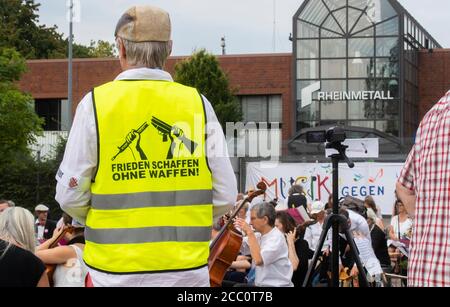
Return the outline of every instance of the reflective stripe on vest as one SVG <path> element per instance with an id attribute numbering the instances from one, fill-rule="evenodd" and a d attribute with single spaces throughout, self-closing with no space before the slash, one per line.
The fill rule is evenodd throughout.
<path id="1" fill-rule="evenodd" d="M 204 242 L 210 240 L 211 236 L 211 227 L 153 227 L 130 229 L 96 229 L 86 228 L 85 235 L 89 237 L 91 242 L 99 244 L 132 244 L 141 243 L 164 242 Z"/>
<path id="2" fill-rule="evenodd" d="M 205 152 L 205 138 L 206 117 L 202 99 L 196 90 L 173 82 L 157 81 L 115 81 L 94 89 L 93 96 L 98 136 L 98 168 L 91 188 L 92 200 L 86 223 L 86 246 L 84 252 L 84 260 L 91 268 L 111 273 L 132 273 L 159 272 L 197 268 L 207 264 L 212 223 L 212 179 Z"/>
<path id="3" fill-rule="evenodd" d="M 136 208 L 155 207 L 178 206 L 182 206 L 196 204 L 200 205 L 205 204 L 212 204 L 212 190 L 189 190 L 191 191 L 151 192 L 147 192 L 131 194 L 92 195 L 92 208 L 96 209 L 107 210 L 127 209 Z"/>

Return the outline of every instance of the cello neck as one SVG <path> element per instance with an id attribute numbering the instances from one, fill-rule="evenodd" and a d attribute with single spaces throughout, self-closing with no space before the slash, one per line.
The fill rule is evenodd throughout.
<path id="1" fill-rule="evenodd" d="M 246 203 L 250 203 L 253 199 L 260 195 L 266 194 L 265 193 L 266 189 L 266 185 L 262 183 L 262 184 L 257 186 L 261 188 L 260 189 L 255 191 L 246 197 L 238 206 L 234 211 L 211 244 L 209 249 L 212 249 L 217 243 L 223 235 L 230 225 L 232 225 L 234 219 Z"/>

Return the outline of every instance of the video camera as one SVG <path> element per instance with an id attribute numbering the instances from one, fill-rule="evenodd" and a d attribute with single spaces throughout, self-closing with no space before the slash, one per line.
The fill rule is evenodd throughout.
<path id="1" fill-rule="evenodd" d="M 325 142 L 334 143 L 339 143 L 345 141 L 346 137 L 345 131 L 343 128 L 339 127 L 331 127 L 333 128 L 329 128 L 326 132 L 325 130 L 319 131 L 310 131 L 306 133 L 306 139 L 307 143 L 327 143 Z"/>

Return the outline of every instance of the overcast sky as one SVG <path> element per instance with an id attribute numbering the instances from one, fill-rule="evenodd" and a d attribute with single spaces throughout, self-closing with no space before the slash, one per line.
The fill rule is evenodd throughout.
<path id="1" fill-rule="evenodd" d="M 172 18 L 174 47 L 173 55 L 189 55 L 197 48 L 205 48 L 216 55 L 221 53 L 220 41 L 222 36 L 226 36 L 227 54 L 286 52 L 292 52 L 291 44 L 288 38 L 292 30 L 292 18 L 303 1 L 299 0 L 275 0 L 275 11 L 274 0 L 122 0 L 74 0 L 77 14 L 74 26 L 75 42 L 88 45 L 91 40 L 105 40 L 113 42 L 113 34 L 116 23 L 122 13 L 135 4 L 150 4 L 161 7 L 169 12 Z M 450 5 L 450 0 L 398 0 L 443 47 L 450 47 L 449 19 Z M 40 22 L 49 26 L 57 25 L 60 31 L 67 37 L 68 31 L 67 4 L 69 0 L 35 0 L 41 3 L 40 12 Z M 274 14 L 275 18 L 275 37 L 274 33 Z"/>

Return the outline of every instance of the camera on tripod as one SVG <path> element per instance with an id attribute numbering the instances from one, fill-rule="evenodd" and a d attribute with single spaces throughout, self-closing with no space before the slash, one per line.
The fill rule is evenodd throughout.
<path id="1" fill-rule="evenodd" d="M 325 131 L 326 130 L 318 131 L 310 131 L 306 133 L 306 139 L 307 143 L 327 143 L 325 142 L 334 143 L 338 143 L 342 142 L 346 140 L 346 135 L 345 130 L 341 127 L 332 127 Z"/>

